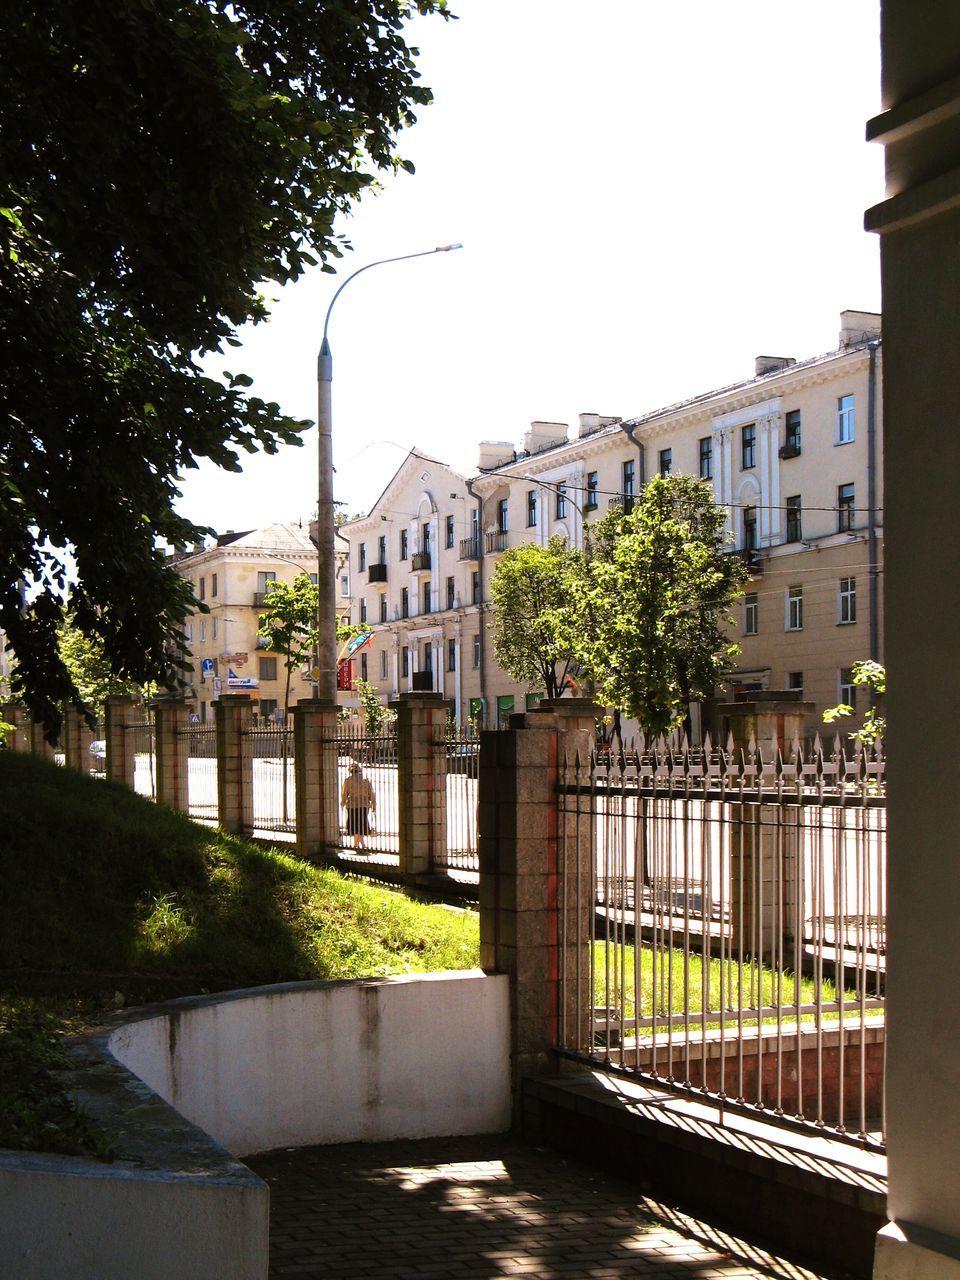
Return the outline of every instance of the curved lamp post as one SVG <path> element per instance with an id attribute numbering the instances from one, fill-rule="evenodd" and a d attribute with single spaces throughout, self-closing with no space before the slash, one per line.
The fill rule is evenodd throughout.
<path id="1" fill-rule="evenodd" d="M 428 250 L 375 261 L 358 269 L 345 279 L 331 299 L 325 316 L 322 342 L 318 358 L 318 524 L 317 534 L 318 596 L 318 636 L 316 698 L 327 703 L 336 703 L 336 586 L 334 578 L 334 522 L 332 443 L 332 355 L 328 339 L 328 328 L 333 307 L 346 286 L 360 274 L 376 266 L 459 249 L 463 245 L 455 243 Z"/>

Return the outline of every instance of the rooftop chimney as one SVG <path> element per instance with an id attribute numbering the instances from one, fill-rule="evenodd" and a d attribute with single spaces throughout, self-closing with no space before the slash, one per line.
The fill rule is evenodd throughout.
<path id="1" fill-rule="evenodd" d="M 622 419 L 616 416 L 605 416 L 594 413 L 581 413 L 579 416 L 578 437 L 582 438 L 607 427 L 619 424 Z"/>
<path id="2" fill-rule="evenodd" d="M 843 349 L 881 338 L 881 315 L 877 313 L 851 310 L 843 310 L 840 315 L 841 329 L 839 339 L 839 347 Z"/>
<path id="3" fill-rule="evenodd" d="M 761 377 L 785 369 L 796 364 L 796 359 L 792 357 L 774 356 L 762 356 L 755 357 L 755 377 Z"/>

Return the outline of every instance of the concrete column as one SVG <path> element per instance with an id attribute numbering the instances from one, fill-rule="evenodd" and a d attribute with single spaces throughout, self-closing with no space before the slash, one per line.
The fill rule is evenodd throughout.
<path id="1" fill-rule="evenodd" d="M 151 705 L 155 714 L 156 793 L 156 801 L 184 813 L 189 812 L 188 793 L 189 750 L 188 727 L 189 710 L 183 699 L 159 699 Z"/>
<path id="2" fill-rule="evenodd" d="M 7 736 L 7 747 L 14 752 L 23 753 L 30 753 L 32 749 L 32 739 L 31 724 L 29 713 L 22 705 L 14 703 L 7 703 L 0 711 L 0 717 L 13 726 L 13 731 Z"/>
<path id="3" fill-rule="evenodd" d="M 135 736 L 132 726 L 138 712 L 139 701 L 135 696 L 113 695 L 105 699 L 104 709 L 106 752 L 106 777 L 110 780 L 119 781 L 133 789 L 135 776 Z"/>
<path id="4" fill-rule="evenodd" d="M 561 810 L 557 790 L 571 750 L 584 749 L 593 737 L 593 719 L 585 731 L 575 709 L 569 721 L 550 708 L 512 716 L 509 730 L 481 732 L 479 833 L 481 964 L 486 971 L 509 974 L 511 982 L 511 1039 L 515 1120 L 519 1115 L 522 1078 L 557 1070 L 556 1047 L 585 1048 L 592 996 L 589 987 L 588 949 L 590 944 L 594 875 L 592 816 L 580 814 L 580 843 L 574 840 L 576 817 Z M 589 769 L 589 752 L 582 763 Z"/>
<path id="5" fill-rule="evenodd" d="M 214 703 L 216 731 L 218 818 L 220 829 L 235 834 L 243 832 L 252 821 L 253 763 L 251 754 L 244 750 L 244 734 L 252 728 L 253 707 L 251 699 L 245 694 L 218 700 Z"/>
<path id="6" fill-rule="evenodd" d="M 446 840 L 446 754 L 436 746 L 445 738 L 446 706 L 443 697 L 435 693 L 408 693 L 389 704 L 397 714 L 399 844 L 400 873 L 408 878 L 430 873 L 434 866 L 434 857 Z"/>
<path id="7" fill-rule="evenodd" d="M 338 709 L 336 705 L 305 699 L 299 701 L 293 712 L 296 812 L 296 841 L 298 854 L 306 860 L 336 850 L 339 822 L 339 787 L 336 738 Z"/>
<path id="8" fill-rule="evenodd" d="M 66 766 L 82 773 L 90 773 L 92 759 L 89 748 L 94 736 L 79 707 L 71 705 L 65 708 L 62 729 L 62 737 Z"/>

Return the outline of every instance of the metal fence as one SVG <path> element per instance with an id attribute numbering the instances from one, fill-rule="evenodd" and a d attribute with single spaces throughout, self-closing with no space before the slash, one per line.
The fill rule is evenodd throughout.
<path id="1" fill-rule="evenodd" d="M 339 848 L 350 853 L 380 856 L 390 862 L 399 861 L 399 820 L 397 738 L 393 731 L 374 736 L 363 731 L 345 729 L 334 738 L 335 751 L 324 750 L 324 768 L 336 774 L 325 779 L 327 784 L 334 787 L 339 801 L 337 831 L 332 833 Z"/>
<path id="2" fill-rule="evenodd" d="M 570 937 L 568 909 L 561 912 L 564 947 L 577 946 L 584 977 L 575 998 L 586 1044 L 580 1057 L 761 1115 L 882 1146 L 883 1023 L 886 919 L 884 762 L 881 750 L 817 742 L 809 753 L 764 759 L 758 750 L 652 746 L 566 762 L 560 791 L 562 903 L 582 890 L 584 873 L 593 878 L 596 908 L 573 917 L 592 920 L 587 936 Z"/>
<path id="3" fill-rule="evenodd" d="M 252 727 L 243 733 L 242 748 L 245 768 L 249 769 L 252 779 L 252 812 L 249 823 L 250 829 L 289 834 L 296 832 L 296 801 L 292 730 L 278 725 Z"/>
<path id="4" fill-rule="evenodd" d="M 130 723 L 127 730 L 133 738 L 134 766 L 134 788 L 138 794 L 156 799 L 156 762 L 155 721 L 153 713 L 148 708 L 143 711 L 141 718 Z"/>
<path id="5" fill-rule="evenodd" d="M 216 823 L 218 817 L 218 764 L 216 748 L 216 729 L 214 725 L 191 725 L 180 734 L 187 742 L 187 799 L 189 816 Z"/>
<path id="6" fill-rule="evenodd" d="M 442 739 L 435 743 L 435 756 L 440 776 L 445 775 L 445 810 L 446 826 L 442 847 L 435 851 L 434 864 L 440 870 L 478 872 L 478 807 L 479 737 L 470 726 L 463 727 L 449 724 Z"/>

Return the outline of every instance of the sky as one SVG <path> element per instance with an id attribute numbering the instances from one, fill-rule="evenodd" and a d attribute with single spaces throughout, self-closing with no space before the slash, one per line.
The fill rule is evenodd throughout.
<path id="1" fill-rule="evenodd" d="M 354 245 L 334 276 L 313 270 L 294 286 L 265 288 L 273 303 L 271 322 L 242 331 L 243 348 L 207 366 L 250 373 L 257 393 L 297 417 L 315 419 L 316 359 L 326 307 L 343 277 L 367 262 L 460 241 L 464 249 L 375 268 L 347 286 L 332 315 L 335 496 L 347 514 L 367 512 L 412 446 L 473 475 L 479 440 L 517 441 L 533 419 L 575 423 L 580 411 L 631 417 L 752 375 L 756 354 L 805 358 L 836 348 L 841 309 L 880 310 L 879 240 L 862 229 L 863 211 L 883 197 L 882 148 L 864 142 L 864 124 L 879 108 L 879 5 L 876 0 L 670 0 L 450 0 L 458 21 L 416 18 L 409 27 L 422 77 L 436 97 L 398 144 L 417 172 L 389 178 L 338 225 Z M 316 508 L 316 431 L 310 430 L 302 447 L 245 459 L 242 476 L 205 465 L 186 476 L 179 511 L 221 531 L 309 518 Z"/>

